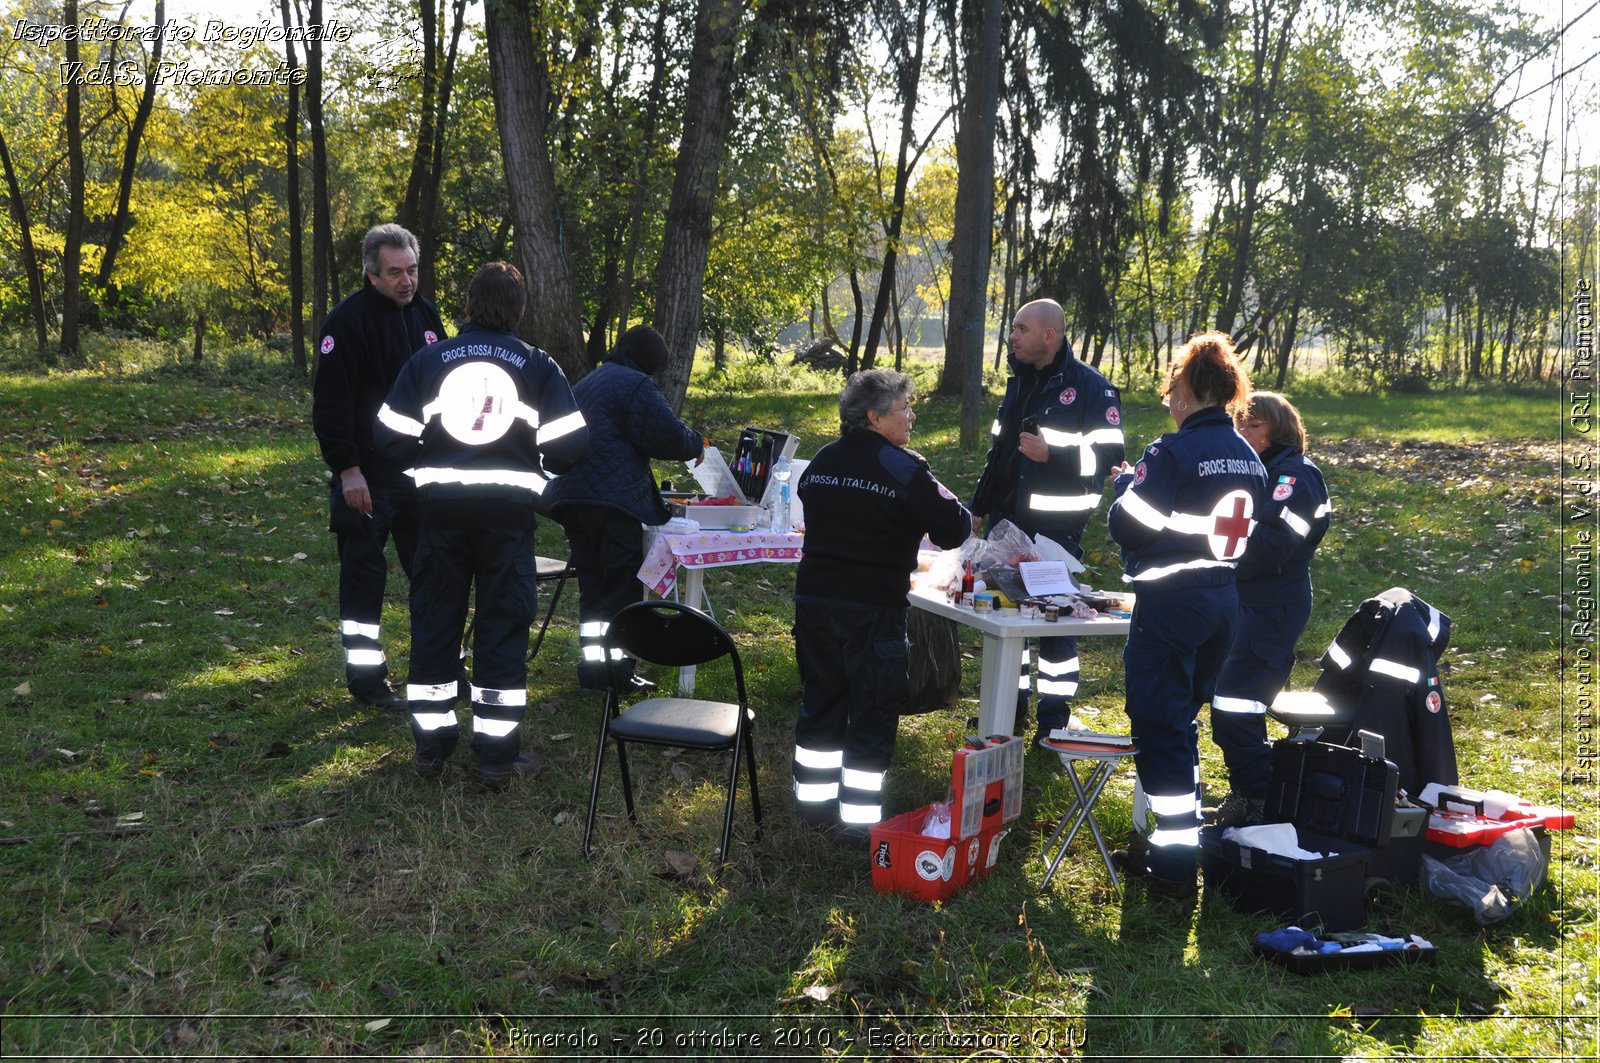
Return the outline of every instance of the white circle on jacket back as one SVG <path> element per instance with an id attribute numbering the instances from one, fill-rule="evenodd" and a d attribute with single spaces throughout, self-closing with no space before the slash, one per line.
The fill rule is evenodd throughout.
<path id="1" fill-rule="evenodd" d="M 462 364 L 449 372 L 441 384 L 439 395 L 441 424 L 451 437 L 467 445 L 478 446 L 494 442 L 506 433 L 515 419 L 515 411 L 519 404 L 516 384 L 508 372 L 492 361 L 470 361 Z"/>
<path id="2" fill-rule="evenodd" d="M 1243 490 L 1234 490 L 1225 495 L 1214 507 L 1210 515 L 1213 524 L 1207 538 L 1214 557 L 1220 560 L 1236 560 L 1243 555 L 1252 524 L 1254 501 L 1250 493 Z"/>

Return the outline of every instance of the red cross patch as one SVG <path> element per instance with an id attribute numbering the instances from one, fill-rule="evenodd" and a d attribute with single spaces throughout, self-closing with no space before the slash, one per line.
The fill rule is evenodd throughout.
<path id="1" fill-rule="evenodd" d="M 430 344 L 438 341 L 438 337 L 437 334 L 431 330 L 426 330 L 424 333 L 425 342 Z"/>
<path id="2" fill-rule="evenodd" d="M 1061 405 L 1065 406 L 1073 404 L 1076 398 L 1076 389 L 1072 387 L 1068 387 L 1061 392 L 1059 396 L 1059 401 Z"/>
<path id="3" fill-rule="evenodd" d="M 1286 483 L 1280 482 L 1274 488 L 1272 495 L 1273 500 L 1278 501 L 1282 501 L 1287 499 L 1292 495 L 1294 488 L 1292 482 Z"/>
<path id="4" fill-rule="evenodd" d="M 1442 708 L 1442 698 L 1440 694 L 1436 689 L 1428 692 L 1426 699 L 1426 704 L 1429 712 L 1436 714 L 1440 712 Z"/>
<path id="5" fill-rule="evenodd" d="M 1131 486 L 1137 486 L 1143 483 L 1147 475 L 1147 468 L 1145 462 L 1141 461 L 1135 466 L 1134 476 Z"/>
<path id="6" fill-rule="evenodd" d="M 951 492 L 940 482 L 936 479 L 933 480 L 940 496 L 947 500 L 955 500 L 956 496 Z"/>
<path id="7" fill-rule="evenodd" d="M 322 354 L 328 354 L 334 349 L 335 343 L 334 338 L 330 335 L 326 335 L 323 339 L 320 346 L 320 350 Z"/>
<path id="8" fill-rule="evenodd" d="M 1120 426 L 1120 410 L 1116 407 L 1109 407 L 1106 411 L 1105 416 L 1106 422 L 1113 426 Z"/>
<path id="9" fill-rule="evenodd" d="M 1214 556 L 1220 560 L 1235 560 L 1243 554 L 1252 525 L 1253 499 L 1247 491 L 1235 490 L 1224 496 L 1211 511 L 1212 529 L 1207 538 Z"/>

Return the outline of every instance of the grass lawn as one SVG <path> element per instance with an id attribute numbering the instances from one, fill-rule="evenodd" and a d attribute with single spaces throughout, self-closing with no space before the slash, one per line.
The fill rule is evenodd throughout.
<path id="1" fill-rule="evenodd" d="M 356 706 L 343 693 L 333 541 L 326 531 L 326 479 L 309 428 L 309 388 L 275 374 L 168 369 L 0 377 L 0 691 L 0 1055 L 792 1058 L 1594 1058 L 1597 1047 L 1595 788 L 1570 777 L 1578 756 L 1563 645 L 1559 396 L 1491 394 L 1378 398 L 1307 390 L 1297 396 L 1336 503 L 1335 521 L 1315 563 L 1316 604 L 1294 681 L 1308 686 L 1322 648 L 1361 600 L 1397 584 L 1416 591 L 1455 620 L 1443 673 L 1464 781 L 1578 809 L 1578 829 L 1556 836 L 1550 882 L 1503 925 L 1480 930 L 1466 912 L 1412 892 L 1371 915 L 1369 928 L 1423 934 L 1440 948 L 1437 965 L 1300 978 L 1253 956 L 1253 935 L 1278 924 L 1208 898 L 1185 920 L 1135 891 L 1119 902 L 1088 839 L 1080 838 L 1045 891 L 1040 852 L 1071 791 L 1055 758 L 1029 753 L 1023 807 L 993 875 L 941 906 L 874 894 L 865 857 L 820 845 L 790 819 L 788 762 L 798 690 L 790 636 L 792 568 L 759 565 L 709 573 L 711 597 L 746 655 L 767 831 L 756 841 L 742 790 L 729 869 L 712 881 L 724 764 L 714 757 L 637 756 L 640 831 L 629 829 L 614 769 L 605 781 L 594 863 L 579 854 L 599 703 L 576 688 L 575 586 L 531 667 L 524 744 L 545 758 L 540 776 L 500 796 L 478 792 L 459 763 L 438 782 L 414 777 L 406 721 Z M 728 448 L 746 423 L 798 431 L 806 457 L 836 432 L 836 382 L 741 366 L 729 380 L 696 379 L 684 416 Z M 887 800 L 891 814 L 942 797 L 974 696 L 954 710 L 905 719 Z M 928 378 L 913 441 L 958 494 L 970 493 L 985 453 L 957 447 L 955 402 L 932 397 Z M 1080 713 L 1111 728 L 1123 721 L 1122 639 L 1084 640 Z M 399 680 L 408 654 L 404 578 L 395 567 L 383 635 Z M 1150 393 L 1124 400 L 1130 451 L 1162 432 L 1165 416 Z M 1092 583 L 1118 586 L 1121 567 L 1098 519 L 1086 543 Z M 1114 836 L 1127 829 L 1132 771 L 1110 785 L 1100 815 Z M 977 693 L 978 643 L 966 642 L 966 694 Z M 1202 734 L 1207 781 L 1221 780 L 1220 757 Z M 565 554 L 559 527 L 544 526 L 541 553 Z M 700 692 L 726 691 L 707 670 Z"/>

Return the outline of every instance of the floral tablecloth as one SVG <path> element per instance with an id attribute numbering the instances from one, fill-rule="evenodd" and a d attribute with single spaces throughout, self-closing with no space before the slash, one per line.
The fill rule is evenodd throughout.
<path id="1" fill-rule="evenodd" d="M 804 538 L 800 533 L 776 534 L 765 531 L 742 533 L 723 531 L 701 531 L 685 534 L 671 534 L 647 530 L 646 557 L 638 573 L 639 580 L 657 594 L 664 597 L 672 593 L 676 583 L 678 568 L 708 568 L 759 563 L 798 563 Z"/>

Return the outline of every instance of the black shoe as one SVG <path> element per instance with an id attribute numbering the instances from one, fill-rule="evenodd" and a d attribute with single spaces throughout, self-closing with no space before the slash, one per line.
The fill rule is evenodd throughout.
<path id="1" fill-rule="evenodd" d="M 504 791 L 515 780 L 533 778 L 542 768 L 543 764 L 542 757 L 538 753 L 529 752 L 519 755 L 513 762 L 487 766 L 480 764 L 476 770 L 476 781 L 485 789 L 495 792 Z"/>
<path id="2" fill-rule="evenodd" d="M 358 704 L 376 707 L 387 713 L 401 714 L 407 711 L 408 703 L 405 697 L 392 689 L 386 683 L 374 688 L 354 689 L 350 691 L 352 697 Z"/>
<path id="3" fill-rule="evenodd" d="M 1234 790 L 1228 794 L 1210 814 L 1211 821 L 1220 827 L 1240 827 L 1264 823 L 1264 799 L 1249 798 Z"/>
<path id="4" fill-rule="evenodd" d="M 416 773 L 420 778 L 427 780 L 437 779 L 442 775 L 446 761 L 445 757 L 425 757 L 416 753 L 413 760 L 413 766 Z"/>
<path id="5" fill-rule="evenodd" d="M 1115 849 L 1111 854 L 1113 864 L 1121 871 L 1128 882 L 1140 882 L 1148 896 L 1191 904 L 1198 899 L 1198 885 L 1193 873 L 1186 879 L 1169 878 L 1155 873 L 1144 858 L 1126 849 Z"/>

